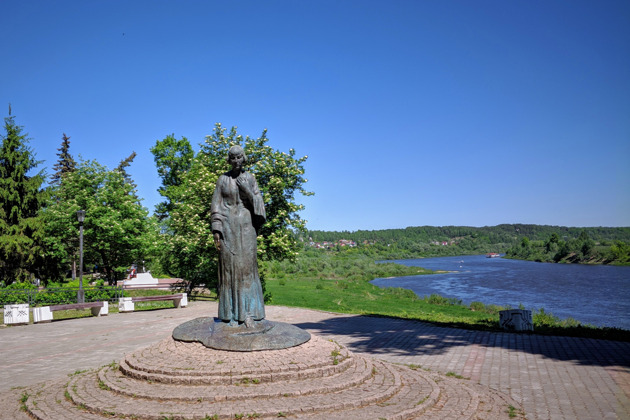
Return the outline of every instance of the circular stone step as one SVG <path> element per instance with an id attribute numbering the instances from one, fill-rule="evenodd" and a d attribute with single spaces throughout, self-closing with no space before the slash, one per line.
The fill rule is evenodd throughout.
<path id="1" fill-rule="evenodd" d="M 254 398 L 270 398 L 313 394 L 339 391 L 359 384 L 366 381 L 373 373 L 374 366 L 370 359 L 362 358 L 348 358 L 348 368 L 336 374 L 313 377 L 305 377 L 299 380 L 299 389 L 293 385 L 298 379 L 296 375 L 293 381 L 282 381 L 274 375 L 275 382 L 261 380 L 255 377 L 227 377 L 224 385 L 214 379 L 211 386 L 183 387 L 179 385 L 186 383 L 184 379 L 191 379 L 190 385 L 207 385 L 199 377 L 184 378 L 175 378 L 178 382 L 156 381 L 149 382 L 137 379 L 138 375 L 130 375 L 122 369 L 113 369 L 108 366 L 101 368 L 98 373 L 98 381 L 114 392 L 125 395 L 139 398 L 192 401 L 209 400 L 215 401 Z M 321 368 L 326 373 L 327 369 Z"/>
<path id="2" fill-rule="evenodd" d="M 0 395 L 0 402 L 7 402 L 7 412 L 44 420 L 67 418 L 88 419 L 121 418 L 146 419 L 204 419 L 267 418 L 357 419 L 366 418 L 401 419 L 508 419 L 508 406 L 519 408 L 518 404 L 507 396 L 466 380 L 392 364 L 351 353 L 346 347 L 313 335 L 310 340 L 298 346 L 279 350 L 236 352 L 213 349 L 196 342 L 181 342 L 170 338 L 125 356 L 120 363 L 72 376 L 69 380 L 30 387 L 19 393 Z"/>
<path id="3" fill-rule="evenodd" d="M 300 346 L 280 350 L 244 353 L 209 349 L 198 343 L 187 343 L 168 338 L 152 346 L 126 356 L 120 363 L 120 369 L 128 376 L 147 381 L 177 384 L 200 385 L 238 384 L 255 379 L 259 382 L 270 382 L 328 376 L 345 370 L 352 362 L 351 354 L 346 348 L 334 342 L 314 336 L 310 341 Z"/>

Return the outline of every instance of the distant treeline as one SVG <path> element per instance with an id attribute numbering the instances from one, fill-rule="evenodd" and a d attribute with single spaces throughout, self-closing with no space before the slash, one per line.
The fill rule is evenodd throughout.
<path id="1" fill-rule="evenodd" d="M 563 244 L 571 244 L 570 254 L 579 241 L 581 249 L 586 237 L 592 251 L 605 252 L 611 247 L 625 251 L 624 244 L 630 244 L 630 227 L 587 227 L 583 228 L 524 224 L 503 224 L 498 226 L 486 227 L 446 226 L 442 227 L 424 226 L 401 229 L 345 231 L 324 231 L 314 230 L 308 231 L 307 242 L 321 243 L 326 242 L 335 243 L 343 239 L 354 241 L 358 245 L 351 252 L 361 253 L 384 259 L 397 259 L 436 256 L 475 254 L 493 252 L 504 253 L 522 244 L 524 237 L 531 246 L 543 245 L 553 236 L 555 245 L 548 249 L 553 250 L 556 245 L 561 248 Z M 519 253 L 514 252 L 511 257 L 522 258 Z M 568 260 L 566 262 L 585 262 Z M 339 245 L 335 249 L 342 250 Z M 567 250 L 566 245 L 563 252 Z"/>
<path id="2" fill-rule="evenodd" d="M 611 242 L 606 240 L 598 241 L 594 240 L 583 230 L 579 237 L 562 239 L 554 232 L 545 240 L 530 240 L 526 237 L 522 238 L 519 244 L 512 246 L 506 253 L 509 258 L 521 259 L 542 262 L 574 263 L 589 264 L 605 264 L 630 265 L 630 243 L 618 240 Z"/>

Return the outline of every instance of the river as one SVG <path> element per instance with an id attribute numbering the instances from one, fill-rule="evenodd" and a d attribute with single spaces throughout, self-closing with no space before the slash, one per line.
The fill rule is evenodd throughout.
<path id="1" fill-rule="evenodd" d="M 521 303 L 527 309 L 535 310 L 541 308 L 561 318 L 571 317 L 581 322 L 599 326 L 619 327 L 630 330 L 630 267 L 544 263 L 498 258 L 487 258 L 483 255 L 388 261 L 410 266 L 418 266 L 433 270 L 450 271 L 443 274 L 426 275 L 376 279 L 371 282 L 380 287 L 399 287 L 413 290 L 419 297 L 435 293 L 445 297 L 461 299 L 465 305 L 473 301 L 517 308 Z"/>

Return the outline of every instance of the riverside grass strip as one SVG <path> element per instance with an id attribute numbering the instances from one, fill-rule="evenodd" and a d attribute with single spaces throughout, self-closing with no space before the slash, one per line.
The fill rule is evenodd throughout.
<path id="1" fill-rule="evenodd" d="M 380 288 L 362 280 L 325 279 L 312 277 L 298 277 L 290 278 L 266 278 L 266 286 L 272 297 L 271 304 L 305 308 L 342 313 L 381 316 L 416 320 L 434 323 L 440 326 L 479 330 L 500 331 L 498 310 L 504 309 L 495 305 L 484 305 L 475 301 L 474 310 L 454 300 L 434 295 L 427 297 L 420 297 L 410 290 L 398 288 Z M 600 328 L 582 324 L 574 320 L 562 320 L 541 309 L 534 313 L 534 334 L 581 337 L 623 341 L 630 341 L 630 331 L 617 328 Z"/>

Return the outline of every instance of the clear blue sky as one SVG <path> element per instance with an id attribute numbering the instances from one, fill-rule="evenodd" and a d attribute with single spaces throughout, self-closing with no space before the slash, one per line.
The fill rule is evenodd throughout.
<path id="1" fill-rule="evenodd" d="M 502 223 L 528 223 L 573 226 L 630 226 L 630 1 L 402 1 L 303 1 L 289 0 L 251 1 L 4 1 L 0 2 L 0 116 L 7 117 L 10 102 L 18 124 L 23 125 L 42 164 L 51 174 L 63 132 L 71 137 L 71 152 L 75 158 L 94 159 L 111 168 L 133 151 L 139 153 L 130 171 L 149 210 L 162 199 L 156 191 L 160 184 L 149 148 L 170 133 L 188 138 L 195 146 L 211 133 L 214 123 L 239 126 L 239 133 L 256 137 L 267 127 L 271 146 L 309 156 L 306 166 L 307 188 L 316 194 L 302 200 L 309 229 L 336 230 L 378 229 L 425 225 L 494 225 Z"/>

